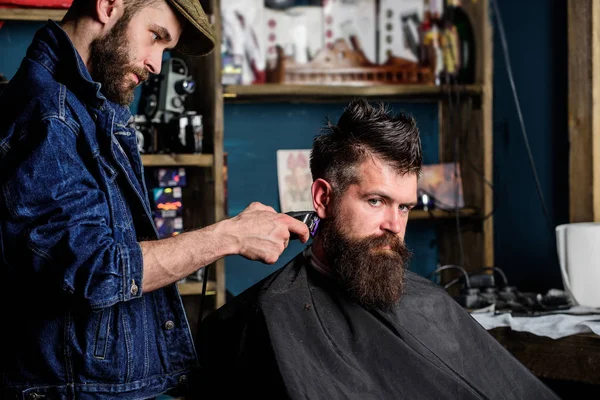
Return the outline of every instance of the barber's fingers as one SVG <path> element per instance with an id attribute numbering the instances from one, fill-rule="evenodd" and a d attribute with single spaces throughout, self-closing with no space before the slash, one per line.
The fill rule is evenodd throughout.
<path id="1" fill-rule="evenodd" d="M 265 205 L 259 202 L 253 202 L 243 211 L 268 211 L 273 213 L 277 213 L 273 207 Z"/>
<path id="2" fill-rule="evenodd" d="M 271 207 L 265 206 L 259 203 L 253 203 L 241 213 L 225 222 L 226 237 L 233 242 L 237 250 L 234 254 L 238 254 L 246 258 L 253 260 L 261 261 L 268 264 L 272 264 L 276 262 L 283 251 L 289 239 L 289 234 L 288 225 L 290 217 L 283 214 L 276 213 Z"/>
<path id="3" fill-rule="evenodd" d="M 286 217 L 286 222 L 288 225 L 288 231 L 297 235 L 299 239 L 302 243 L 306 243 L 310 237 L 310 233 L 308 228 L 306 224 L 299 220 L 285 214 L 281 214 Z"/>
<path id="4" fill-rule="evenodd" d="M 299 239 L 302 243 L 306 243 L 310 237 L 310 233 L 306 224 L 292 217 L 282 213 L 278 213 L 278 218 L 281 223 L 285 224 L 288 232 L 286 240 L 289 240 L 289 233 L 295 233 Z M 277 213 L 273 207 L 265 205 L 259 202 L 252 202 L 242 213 L 246 212 L 249 214 L 255 211 L 266 211 L 272 213 Z"/>

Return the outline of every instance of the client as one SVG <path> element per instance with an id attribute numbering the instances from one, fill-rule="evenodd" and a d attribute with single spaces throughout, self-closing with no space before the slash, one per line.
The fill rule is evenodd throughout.
<path id="1" fill-rule="evenodd" d="M 308 399 L 557 399 L 556 395 L 507 351 L 438 285 L 407 270 L 410 253 L 405 246 L 404 239 L 409 213 L 417 201 L 417 183 L 423 161 L 419 132 L 414 119 L 403 114 L 394 115 L 383 105 L 373 106 L 362 99 L 351 102 L 335 126 L 329 122 L 314 140 L 310 163 L 313 178 L 312 197 L 314 208 L 321 222 L 312 244 L 285 266 L 250 288 L 204 319 L 198 333 L 198 349 L 201 366 L 200 373 L 193 381 L 198 397 L 233 398 L 244 397 Z"/>

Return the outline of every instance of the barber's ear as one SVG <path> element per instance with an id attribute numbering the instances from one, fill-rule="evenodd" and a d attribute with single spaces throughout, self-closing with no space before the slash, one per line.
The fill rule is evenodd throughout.
<path id="1" fill-rule="evenodd" d="M 332 203 L 332 199 L 333 193 L 331 185 L 323 179 L 319 178 L 314 181 L 311 188 L 313 204 L 315 210 L 319 218 L 323 219 L 329 217 L 329 209 Z"/>
<path id="2" fill-rule="evenodd" d="M 107 26 L 108 29 L 112 28 L 115 24 L 122 16 L 124 11 L 124 7 L 123 0 L 96 0 L 96 14 L 99 21 Z"/>

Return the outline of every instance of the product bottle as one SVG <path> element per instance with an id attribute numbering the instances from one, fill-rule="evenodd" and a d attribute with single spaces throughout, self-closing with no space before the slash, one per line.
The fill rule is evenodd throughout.
<path id="1" fill-rule="evenodd" d="M 431 31 L 432 25 L 431 12 L 429 6 L 429 0 L 424 0 L 424 12 L 423 19 L 420 24 L 418 28 L 419 36 L 419 51 L 418 60 L 421 66 L 432 66 L 433 60 L 431 56 L 429 35 Z"/>
<path id="2" fill-rule="evenodd" d="M 458 60 L 458 70 L 456 76 L 458 83 L 467 84 L 474 83 L 475 75 L 475 64 L 476 60 L 475 53 L 475 38 L 473 26 L 466 12 L 462 7 L 462 0 L 446 0 L 446 5 L 444 13 L 444 19 L 447 26 L 452 26 L 456 28 L 459 43 Z"/>

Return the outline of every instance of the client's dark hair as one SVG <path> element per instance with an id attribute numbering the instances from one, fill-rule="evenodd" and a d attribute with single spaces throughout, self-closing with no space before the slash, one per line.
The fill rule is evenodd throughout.
<path id="1" fill-rule="evenodd" d="M 364 99 L 358 99 L 351 102 L 346 108 L 335 126 L 328 119 L 318 135 L 314 138 L 310 161 L 310 165 L 313 181 L 320 178 L 326 180 L 340 194 L 346 190 L 350 184 L 358 182 L 357 168 L 367 157 L 376 156 L 393 167 L 399 174 L 420 173 L 422 164 L 422 152 L 419 132 L 415 120 L 411 116 L 401 113 L 394 115 L 381 103 L 374 107 Z"/>

